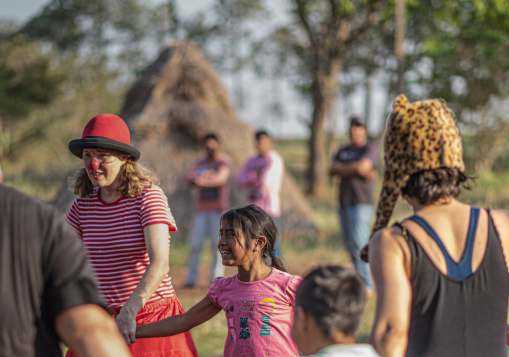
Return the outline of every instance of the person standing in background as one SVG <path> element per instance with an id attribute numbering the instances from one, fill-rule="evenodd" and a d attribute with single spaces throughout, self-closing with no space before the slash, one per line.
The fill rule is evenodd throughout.
<path id="1" fill-rule="evenodd" d="M 268 213 L 272 218 L 279 232 L 281 231 L 280 217 L 281 215 L 281 190 L 284 173 L 284 162 L 282 158 L 276 151 L 272 149 L 273 143 L 271 138 L 266 131 L 260 130 L 255 134 L 256 144 L 258 155 L 248 159 L 237 175 L 236 182 L 237 186 L 248 189 L 248 204 L 254 204 L 258 206 Z M 281 239 L 277 239 L 275 248 L 279 256 L 282 256 L 280 245 Z"/>
<path id="2" fill-rule="evenodd" d="M 373 293 L 373 284 L 368 264 L 362 261 L 360 257 L 360 251 L 369 242 L 370 228 L 374 212 L 374 200 L 373 196 L 374 182 L 377 177 L 376 167 L 379 160 L 379 151 L 376 145 L 368 140 L 367 128 L 364 119 L 357 117 L 352 117 L 350 121 L 350 135 L 351 145 L 340 148 L 334 159 L 331 169 L 330 174 L 341 179 L 339 187 L 339 214 L 341 230 L 344 243 L 351 256 L 355 268 L 365 279 L 368 296 Z"/>
<path id="3" fill-rule="evenodd" d="M 216 277 L 224 276 L 224 268 L 217 245 L 219 240 L 220 218 L 222 214 L 229 206 L 229 178 L 231 171 L 231 158 L 225 154 L 221 152 L 221 145 L 217 136 L 213 133 L 208 133 L 203 140 L 206 156 L 195 163 L 187 175 L 187 179 L 190 184 L 196 187 L 195 198 L 195 212 L 189 234 L 189 242 L 191 250 L 188 260 L 188 276 L 185 287 L 191 288 L 196 285 L 198 278 L 198 269 L 200 253 L 202 249 L 205 236 L 209 235 L 211 242 L 212 257 L 210 283 L 212 284 Z"/>

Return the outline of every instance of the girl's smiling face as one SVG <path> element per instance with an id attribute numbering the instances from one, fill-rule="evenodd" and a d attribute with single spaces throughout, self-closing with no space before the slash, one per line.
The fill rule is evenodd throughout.
<path id="1" fill-rule="evenodd" d="M 220 238 L 218 244 L 218 249 L 221 254 L 222 262 L 224 266 L 237 266 L 252 258 L 247 255 L 249 251 L 246 247 L 246 240 L 244 235 L 240 229 L 236 229 L 225 220 L 222 220 L 219 234 Z"/>
<path id="2" fill-rule="evenodd" d="M 110 150 L 96 149 L 83 149 L 83 162 L 90 180 L 95 187 L 106 187 L 113 186 L 117 183 L 119 175 L 123 167 L 123 165 L 126 161 L 124 157 L 116 152 Z"/>

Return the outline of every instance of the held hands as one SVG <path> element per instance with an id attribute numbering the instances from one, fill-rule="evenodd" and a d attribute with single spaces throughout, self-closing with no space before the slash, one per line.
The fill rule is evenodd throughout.
<path id="1" fill-rule="evenodd" d="M 378 176 L 378 172 L 376 170 L 372 170 L 372 171 L 368 173 L 365 177 L 366 180 L 369 181 L 373 181 L 377 180 Z"/>
<path id="2" fill-rule="evenodd" d="M 121 308 L 120 313 L 116 316 L 115 320 L 118 326 L 119 330 L 121 334 L 125 340 L 128 346 L 135 343 L 136 337 L 135 339 L 136 329 L 136 314 L 132 314 L 128 312 L 123 308 Z"/>

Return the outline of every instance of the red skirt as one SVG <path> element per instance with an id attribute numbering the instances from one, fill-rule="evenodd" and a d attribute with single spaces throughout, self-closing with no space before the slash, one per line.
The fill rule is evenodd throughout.
<path id="1" fill-rule="evenodd" d="M 190 331 L 173 336 L 156 338 L 137 338 L 135 343 L 128 347 L 133 357 L 198 357 L 198 355 Z M 136 317 L 136 325 L 146 324 L 162 320 L 168 317 L 185 313 L 175 294 L 174 296 L 163 301 L 148 303 L 140 310 Z M 66 357 L 77 357 L 71 350 L 67 350 Z M 117 315 L 121 309 L 116 309 Z"/>

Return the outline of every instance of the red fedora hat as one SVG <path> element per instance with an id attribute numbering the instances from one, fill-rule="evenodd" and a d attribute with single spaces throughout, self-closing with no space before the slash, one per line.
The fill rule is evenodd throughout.
<path id="1" fill-rule="evenodd" d="M 97 115 L 88 122 L 84 129 L 81 139 L 72 140 L 69 144 L 69 148 L 72 154 L 82 159 L 82 150 L 88 148 L 114 150 L 129 155 L 135 161 L 140 158 L 140 151 L 130 145 L 130 132 L 125 122 L 119 117 L 113 114 L 106 113 Z"/>

